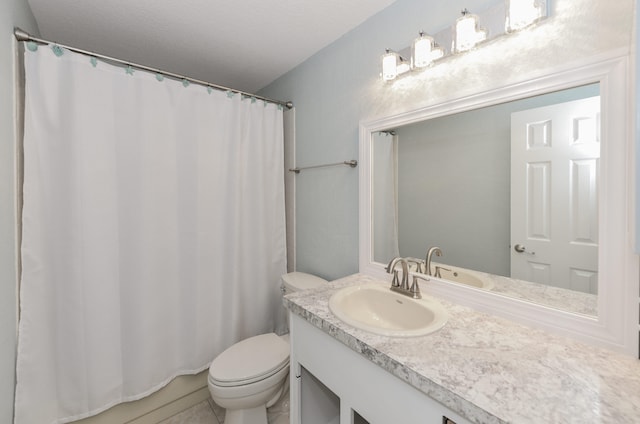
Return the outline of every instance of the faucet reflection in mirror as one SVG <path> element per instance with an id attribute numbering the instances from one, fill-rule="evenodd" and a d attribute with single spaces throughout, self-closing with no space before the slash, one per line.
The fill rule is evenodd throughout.
<path id="1" fill-rule="evenodd" d="M 442 250 L 438 247 L 433 247 L 429 248 L 425 260 L 425 273 L 430 276 L 433 275 L 431 269 L 432 258 L 434 254 L 437 256 L 442 256 Z"/>
<path id="2" fill-rule="evenodd" d="M 464 53 L 475 48 L 481 43 L 489 39 L 490 34 L 493 38 L 525 29 L 547 17 L 549 8 L 546 0 L 505 0 L 478 14 L 471 14 L 466 8 L 462 12 L 463 16 L 457 19 L 452 28 L 447 28 L 430 37 L 421 31 L 410 47 L 397 52 L 387 48 L 382 57 L 382 80 L 391 81 L 408 72 L 427 68 L 448 55 Z M 499 27 L 485 28 L 478 24 L 483 20 L 483 16 L 487 16 L 487 25 L 494 22 L 490 17 L 504 15 Z M 451 52 L 446 51 L 438 45 L 451 45 Z M 404 58 L 411 57 L 410 61 Z"/>

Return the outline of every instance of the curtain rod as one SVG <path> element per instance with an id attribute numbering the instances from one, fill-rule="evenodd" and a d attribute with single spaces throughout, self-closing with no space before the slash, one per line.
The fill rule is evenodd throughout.
<path id="1" fill-rule="evenodd" d="M 18 41 L 30 41 L 42 44 L 53 44 L 74 52 L 129 66 L 154 73 L 157 73 L 180 80 L 185 80 L 197 84 L 213 88 L 222 91 L 229 91 L 260 100 L 284 106 L 289 109 L 293 109 L 293 103 L 290 101 L 283 101 L 275 100 L 227 87 L 185 76 L 130 62 L 100 54 L 65 45 L 51 41 L 35 37 L 20 28 L 14 27 L 14 35 Z"/>
<path id="2" fill-rule="evenodd" d="M 298 167 L 290 169 L 288 170 L 297 174 L 299 174 L 301 170 L 320 168 L 325 167 L 329 167 L 341 165 L 347 165 L 353 168 L 357 167 L 358 161 L 356 160 L 348 160 L 350 161 L 346 161 L 334 163 L 318 165 L 302 167 Z"/>

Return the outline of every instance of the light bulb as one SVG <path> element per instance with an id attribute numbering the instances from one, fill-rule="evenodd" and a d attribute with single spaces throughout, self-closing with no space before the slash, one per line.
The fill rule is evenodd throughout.
<path id="1" fill-rule="evenodd" d="M 486 30 L 477 26 L 478 22 L 478 18 L 476 15 L 470 14 L 466 9 L 462 11 L 462 16 L 456 20 L 454 33 L 455 37 L 454 44 L 454 51 L 458 53 L 472 49 L 479 43 L 486 40 L 488 34 Z"/>
<path id="2" fill-rule="evenodd" d="M 388 49 L 382 57 L 382 74 L 383 80 L 388 81 L 392 80 L 396 78 L 398 74 L 398 54 Z"/>
<path id="3" fill-rule="evenodd" d="M 505 32 L 513 32 L 527 27 L 541 18 L 545 12 L 544 9 L 544 4 L 536 0 L 506 0 L 506 7 L 507 11 L 505 25 Z"/>
<path id="4" fill-rule="evenodd" d="M 413 61 L 414 67 L 419 68 L 427 67 L 433 63 L 433 61 L 438 59 L 444 56 L 444 51 L 436 45 L 433 38 L 428 36 L 425 36 L 423 32 L 419 32 L 419 37 L 414 40 L 413 46 Z"/>

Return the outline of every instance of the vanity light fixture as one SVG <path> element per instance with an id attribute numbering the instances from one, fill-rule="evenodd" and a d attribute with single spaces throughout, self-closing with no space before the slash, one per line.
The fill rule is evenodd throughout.
<path id="1" fill-rule="evenodd" d="M 386 49 L 382 57 L 382 76 L 383 80 L 388 81 L 395 79 L 397 76 L 407 72 L 411 70 L 410 64 L 401 56 L 395 52 L 390 49 Z"/>
<path id="2" fill-rule="evenodd" d="M 472 14 L 466 9 L 461 12 L 462 16 L 456 20 L 454 27 L 454 39 L 452 45 L 452 51 L 458 53 L 470 50 L 476 46 L 479 43 L 487 39 L 488 35 L 488 31 L 486 29 L 478 27 L 478 18 L 476 15 Z"/>
<path id="3" fill-rule="evenodd" d="M 413 66 L 416 68 L 423 68 L 431 65 L 434 61 L 443 57 L 444 55 L 444 50 L 436 44 L 433 38 L 425 35 L 423 31 L 419 31 L 419 37 L 414 40 L 412 47 L 412 52 Z"/>
<path id="4" fill-rule="evenodd" d="M 506 9 L 505 32 L 510 33 L 520 30 L 540 20 L 546 13 L 545 3 L 537 0 L 506 0 Z"/>
<path id="5" fill-rule="evenodd" d="M 427 35 L 421 30 L 409 47 L 398 51 L 387 49 L 382 57 L 382 79 L 387 82 L 394 80 L 401 75 L 410 71 L 422 70 L 432 65 L 436 61 L 451 55 L 459 54 L 473 49 L 485 41 L 519 31 L 547 18 L 551 0 L 495 0 L 497 4 L 477 14 L 472 14 L 465 8 L 454 24 L 435 34 Z M 442 45 L 451 47 L 450 51 L 439 47 L 437 41 Z M 411 56 L 410 62 L 403 58 Z M 483 26 L 478 25 L 482 22 Z"/>

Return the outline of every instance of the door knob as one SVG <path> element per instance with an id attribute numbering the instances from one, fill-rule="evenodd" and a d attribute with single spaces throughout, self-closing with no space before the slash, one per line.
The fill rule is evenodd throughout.
<path id="1" fill-rule="evenodd" d="M 516 244 L 514 247 L 514 250 L 519 253 L 523 253 L 526 250 L 524 246 L 520 244 Z"/>

